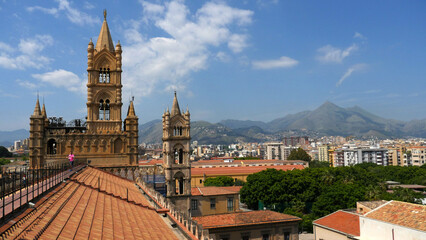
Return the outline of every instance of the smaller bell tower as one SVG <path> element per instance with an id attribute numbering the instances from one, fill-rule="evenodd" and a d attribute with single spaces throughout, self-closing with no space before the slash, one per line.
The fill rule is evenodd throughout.
<path id="1" fill-rule="evenodd" d="M 40 108 L 39 100 L 37 96 L 36 106 L 33 113 L 30 118 L 30 128 L 29 151 L 30 149 L 29 157 L 31 168 L 38 168 L 42 167 L 45 161 L 45 143 L 44 141 L 45 129 L 47 118 L 43 115 L 45 115 L 45 109 L 43 104 L 43 114 Z"/>
<path id="2" fill-rule="evenodd" d="M 171 114 L 168 109 L 162 116 L 163 126 L 163 165 L 165 174 L 166 186 L 166 197 L 170 199 L 178 207 L 183 211 L 189 211 L 191 194 L 191 174 L 190 151 L 190 114 L 188 110 L 184 113 L 180 111 L 180 110 L 177 98 L 175 91 Z"/>

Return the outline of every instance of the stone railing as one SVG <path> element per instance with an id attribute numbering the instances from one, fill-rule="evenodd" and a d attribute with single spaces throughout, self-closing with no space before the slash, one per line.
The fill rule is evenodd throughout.
<path id="1" fill-rule="evenodd" d="M 140 188 L 152 201 L 154 205 L 157 210 L 162 210 L 167 213 L 167 214 L 172 221 L 176 223 L 179 228 L 191 239 L 207 240 L 211 238 L 209 238 L 209 233 L 208 229 L 203 229 L 201 224 L 199 224 L 191 218 L 188 214 L 183 212 L 174 205 L 171 201 L 155 190 L 147 184 L 140 178 L 136 179 L 137 184 Z"/>

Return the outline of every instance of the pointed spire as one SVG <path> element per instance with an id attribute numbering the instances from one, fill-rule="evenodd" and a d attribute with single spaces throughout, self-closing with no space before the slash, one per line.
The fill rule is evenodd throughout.
<path id="1" fill-rule="evenodd" d="M 128 118 L 130 116 L 134 117 L 132 116 L 136 116 L 135 113 L 133 101 L 131 101 L 129 107 L 128 116 L 127 114 Z"/>
<path id="2" fill-rule="evenodd" d="M 177 98 L 176 90 L 174 93 L 174 98 L 172 107 L 171 114 L 172 117 L 178 114 L 180 114 L 180 110 Z"/>
<path id="3" fill-rule="evenodd" d="M 43 97 L 43 102 L 42 109 L 41 113 L 44 118 L 47 118 L 47 115 L 44 102 L 44 98 Z"/>
<path id="4" fill-rule="evenodd" d="M 36 104 L 33 115 L 36 116 L 41 116 L 40 106 L 39 102 L 39 98 L 37 94 L 37 99 Z"/>
<path id="5" fill-rule="evenodd" d="M 114 47 L 113 43 L 108 26 L 106 19 L 106 10 L 104 10 L 104 20 L 101 29 L 100 33 L 97 40 L 96 47 L 95 47 L 98 52 L 100 52 L 104 47 L 110 51 L 114 51 Z"/>

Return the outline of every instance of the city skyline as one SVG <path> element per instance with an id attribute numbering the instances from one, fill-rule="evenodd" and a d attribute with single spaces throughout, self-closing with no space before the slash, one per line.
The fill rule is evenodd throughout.
<path id="1" fill-rule="evenodd" d="M 45 103 L 48 116 L 62 116 L 67 120 L 86 117 L 87 45 L 91 38 L 95 43 L 103 19 L 102 9 L 108 9 L 107 19 L 114 44 L 120 39 L 123 50 L 123 76 L 124 110 L 127 106 L 131 97 L 135 95 L 135 109 L 142 123 L 161 118 L 161 114 L 170 104 L 174 90 L 177 90 L 182 110 L 189 104 L 192 120 L 206 120 L 212 122 L 228 119 L 268 121 L 305 110 L 313 110 L 327 100 L 346 108 L 357 105 L 382 117 L 400 120 L 424 119 L 426 102 L 424 58 L 426 34 L 424 10 L 426 6 L 424 2 L 343 3 L 330 1 L 326 3 L 308 2 L 254 1 L 250 2 L 224 1 L 195 2 L 191 1 L 141 1 L 128 3 L 124 6 L 118 2 L 85 2 L 80 4 L 64 0 L 48 2 L 0 2 L 0 28 L 4 33 L 0 39 L 0 73 L 2 77 L 0 91 L 0 100 L 4 103 L 3 116 L 0 120 L 0 130 L 29 129 L 29 117 L 33 111 L 37 93 Z"/>

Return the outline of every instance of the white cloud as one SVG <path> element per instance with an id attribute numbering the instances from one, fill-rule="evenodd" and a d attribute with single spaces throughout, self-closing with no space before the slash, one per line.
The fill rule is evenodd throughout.
<path id="1" fill-rule="evenodd" d="M 33 38 L 27 39 L 21 39 L 19 44 L 18 47 L 21 52 L 25 54 L 32 55 L 42 51 L 46 46 L 54 44 L 53 43 L 53 38 L 49 35 L 37 35 Z"/>
<path id="2" fill-rule="evenodd" d="M 53 44 L 53 38 L 49 35 L 37 35 L 32 38 L 20 39 L 20 41 L 17 48 L 14 48 L 4 43 L 0 43 L 0 49 L 3 49 L 4 51 L 0 53 L 0 67 L 11 69 L 18 69 L 22 70 L 28 68 L 34 68 L 39 69 L 47 65 L 51 62 L 51 59 L 41 54 L 45 47 Z"/>
<path id="3" fill-rule="evenodd" d="M 16 81 L 20 86 L 30 89 L 36 89 L 38 87 L 37 84 L 34 83 L 29 81 L 23 81 L 19 79 L 16 80 Z"/>
<path id="4" fill-rule="evenodd" d="M 84 8 L 89 10 L 95 8 L 95 6 L 89 2 L 84 2 L 83 6 Z"/>
<path id="5" fill-rule="evenodd" d="M 31 12 L 35 11 L 39 11 L 58 17 L 60 16 L 59 11 L 63 11 L 68 19 L 73 23 L 80 25 L 90 24 L 90 25 L 99 23 L 98 19 L 95 18 L 91 16 L 86 13 L 82 12 L 75 8 L 71 7 L 69 2 L 66 0 L 57 0 L 55 1 L 59 4 L 57 8 L 46 8 L 38 6 L 27 7 L 27 11 Z M 89 6 L 86 3 L 85 7 Z"/>
<path id="6" fill-rule="evenodd" d="M 318 49 L 317 52 L 321 55 L 317 56 L 317 60 L 324 63 L 341 63 L 345 58 L 349 56 L 355 51 L 359 48 L 356 44 L 352 44 L 352 45 L 345 49 L 342 49 L 336 48 L 330 45 L 327 45 Z"/>
<path id="7" fill-rule="evenodd" d="M 138 21 L 132 21 L 129 28 L 125 32 L 126 39 L 123 44 L 123 81 L 126 81 L 124 93 L 128 95 L 130 90 L 142 95 L 147 95 L 158 89 L 165 90 L 183 88 L 189 83 L 188 74 L 207 68 L 209 57 L 215 57 L 225 59 L 228 53 L 223 47 L 228 48 L 230 52 L 237 53 L 242 51 L 247 45 L 247 35 L 231 30 L 232 26 L 237 26 L 239 31 L 244 31 L 244 26 L 251 23 L 253 12 L 248 10 L 233 8 L 221 2 L 208 2 L 192 14 L 182 1 L 175 0 L 162 4 L 156 4 L 145 1 L 141 1 L 143 9 L 143 18 Z M 165 37 L 144 38 L 139 29 L 141 24 L 152 24 L 169 35 Z M 219 51 L 221 53 L 215 56 L 211 48 L 222 47 Z"/>
<path id="8" fill-rule="evenodd" d="M 258 69 L 264 69 L 283 68 L 288 68 L 296 66 L 298 63 L 298 61 L 289 57 L 283 56 L 281 58 L 273 60 L 267 60 L 257 61 L 253 61 L 252 64 L 253 68 Z"/>
<path id="9" fill-rule="evenodd" d="M 233 34 L 230 38 L 229 43 L 228 41 L 228 46 L 233 52 L 238 53 L 242 51 L 246 46 L 247 48 L 246 37 L 247 36 L 240 34 Z"/>
<path id="10" fill-rule="evenodd" d="M 363 40 L 367 39 L 365 36 L 358 32 L 355 32 L 354 36 L 352 37 L 354 38 L 358 38 Z"/>
<path id="11" fill-rule="evenodd" d="M 341 85 L 345 79 L 352 75 L 353 72 L 361 70 L 365 68 L 366 66 L 366 64 L 361 64 L 363 63 L 359 64 L 358 64 L 351 66 L 339 80 L 336 84 L 337 87 Z"/>
<path id="12" fill-rule="evenodd" d="M 230 60 L 230 56 L 224 52 L 221 51 L 217 53 L 216 56 L 217 59 L 222 62 L 229 62 Z"/>
<path id="13" fill-rule="evenodd" d="M 56 87 L 60 88 L 64 88 L 68 90 L 69 91 L 81 93 L 85 93 L 86 89 L 85 85 L 85 81 L 81 79 L 75 74 L 71 72 L 61 69 L 50 72 L 48 72 L 41 74 L 33 74 L 32 77 L 44 83 L 50 84 Z"/>
<path id="14" fill-rule="evenodd" d="M 12 52 L 14 51 L 13 47 L 12 47 L 9 45 L 3 42 L 0 42 L 0 51 L 5 52 Z"/>

